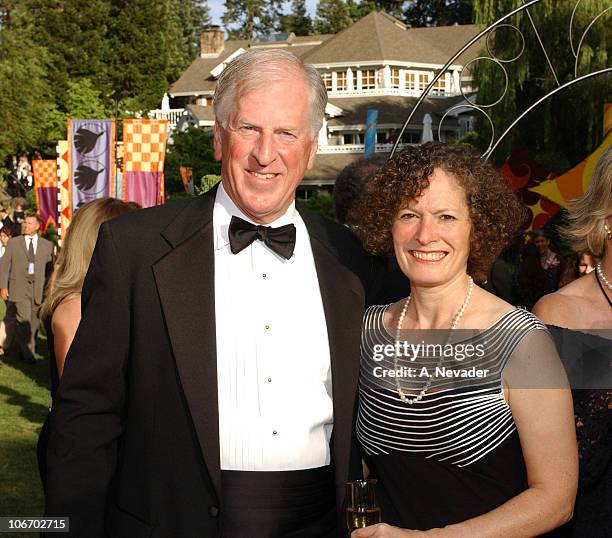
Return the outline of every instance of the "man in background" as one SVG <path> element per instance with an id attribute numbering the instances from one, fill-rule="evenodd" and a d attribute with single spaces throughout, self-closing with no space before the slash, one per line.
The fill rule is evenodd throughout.
<path id="1" fill-rule="evenodd" d="M 24 218 L 23 229 L 23 235 L 11 238 L 8 242 L 4 255 L 0 264 L 0 297 L 7 302 L 7 329 L 14 326 L 13 344 L 16 348 L 20 359 L 27 363 L 35 364 L 35 340 L 39 325 L 38 313 L 42 302 L 46 278 L 52 269 L 53 246 L 51 242 L 39 236 L 40 222 L 39 217 L 35 214 L 29 214 Z"/>

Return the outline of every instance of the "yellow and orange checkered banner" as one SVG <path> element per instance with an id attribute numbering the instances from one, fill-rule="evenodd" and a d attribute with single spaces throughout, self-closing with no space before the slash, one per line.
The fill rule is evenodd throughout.
<path id="1" fill-rule="evenodd" d="M 59 195 L 60 238 L 64 238 L 72 219 L 71 188 L 69 161 L 68 159 L 69 145 L 67 140 L 58 141 L 56 149 L 58 155 L 57 160 L 58 173 L 57 184 Z"/>
<path id="2" fill-rule="evenodd" d="M 34 180 L 34 187 L 36 199 L 37 211 L 41 218 L 42 224 L 42 231 L 45 232 L 49 224 L 53 223 L 56 228 L 58 227 L 57 181 L 58 177 L 57 172 L 57 164 L 56 160 L 33 160 L 32 164 Z"/>
<path id="3" fill-rule="evenodd" d="M 164 203 L 164 166 L 166 143 L 168 132 L 168 120 L 127 119 L 123 121 L 123 143 L 124 151 L 122 187 L 122 199 L 139 203 L 143 207 L 150 207 Z"/>

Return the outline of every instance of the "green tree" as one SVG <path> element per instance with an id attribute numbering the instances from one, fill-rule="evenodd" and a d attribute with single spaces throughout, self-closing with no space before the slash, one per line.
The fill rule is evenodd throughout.
<path id="1" fill-rule="evenodd" d="M 43 138 L 44 125 L 48 117 L 51 88 L 45 76 L 48 68 L 48 55 L 46 49 L 37 44 L 33 39 L 34 29 L 25 5 L 19 2 L 9 2 L 3 1 L 0 5 L 0 152 L 1 158 L 19 148 L 25 149 L 37 146 Z"/>
<path id="2" fill-rule="evenodd" d="M 282 1 L 278 0 L 227 0 L 224 2 L 225 12 L 222 17 L 222 21 L 232 38 L 247 39 L 252 39 L 257 36 L 265 36 L 275 32 L 280 28 L 281 22 L 281 17 Z"/>
<path id="3" fill-rule="evenodd" d="M 293 32 L 297 36 L 304 36 L 312 34 L 312 21 L 307 12 L 305 0 L 292 0 L 290 13 L 281 17 L 281 31 L 287 33 Z"/>
<path id="4" fill-rule="evenodd" d="M 68 87 L 68 82 L 88 78 L 103 95 L 111 92 L 109 68 L 112 52 L 108 37 L 111 20 L 111 0 L 89 0 L 85 2 L 78 0 L 23 0 L 23 5 L 27 8 L 32 24 L 36 29 L 34 36 L 38 45 L 47 49 L 49 60 L 47 68 L 47 77 L 53 92 L 53 101 L 60 110 L 65 110 Z"/>
<path id="5" fill-rule="evenodd" d="M 211 19 L 209 9 L 206 1 L 196 0 L 178 0 L 178 17 L 182 27 L 183 42 L 181 49 L 187 66 L 196 57 L 200 46 L 200 35 L 203 29 L 211 25 Z"/>
<path id="6" fill-rule="evenodd" d="M 406 23 L 414 27 L 435 26 L 444 26 L 456 24 L 468 24 L 472 23 L 473 14 L 472 11 L 472 0 L 410 0 L 405 10 L 403 19 Z"/>
<path id="7" fill-rule="evenodd" d="M 498 147 L 494 156 L 498 163 L 509 154 L 513 140 L 519 140 L 535 154 L 541 162 L 559 173 L 581 161 L 602 142 L 603 104 L 612 100 L 612 87 L 609 75 L 590 79 L 563 91 L 545 102 L 523 119 Z M 518 27 L 525 39 L 525 51 L 517 61 L 505 64 L 508 74 L 508 89 L 503 100 L 490 110 L 496 133 L 501 134 L 517 116 L 535 101 L 558 86 L 539 44 L 528 17 L 524 12 L 509 21 Z M 560 85 L 574 79 L 574 60 L 569 43 L 567 30 L 575 2 L 571 0 L 542 1 L 529 11 L 550 58 Z M 599 70 L 610 65 L 612 43 L 605 17 L 601 17 L 591 28 L 580 51 L 578 75 Z M 494 102 L 502 93 L 505 79 L 498 65 L 493 62 L 477 62 L 474 73 L 475 84 L 478 88 L 478 102 L 484 104 Z M 475 0 L 474 11 L 477 23 L 487 25 L 523 3 L 519 0 Z M 507 28 L 501 28 L 490 41 L 491 49 L 500 59 L 510 59 L 520 52 L 522 41 L 518 33 Z M 574 19 L 574 43 L 597 14 L 609 6 L 607 0 L 591 0 L 580 4 Z M 481 146 L 486 148 L 490 131 L 484 122 L 476 128 L 481 135 Z"/>
<path id="8" fill-rule="evenodd" d="M 214 158 L 212 133 L 204 131 L 195 127 L 189 127 L 186 131 L 174 134 L 173 145 L 168 146 L 164 169 L 166 193 L 178 193 L 184 191 L 179 169 L 180 165 L 192 168 L 195 189 L 201 189 L 203 185 L 201 180 L 204 176 L 220 174 L 221 165 Z"/>
<path id="9" fill-rule="evenodd" d="M 320 34 L 325 34 L 336 33 L 350 26 L 352 22 L 351 16 L 351 12 L 347 3 L 342 0 L 320 0 L 317 7 L 315 24 L 316 32 Z"/>

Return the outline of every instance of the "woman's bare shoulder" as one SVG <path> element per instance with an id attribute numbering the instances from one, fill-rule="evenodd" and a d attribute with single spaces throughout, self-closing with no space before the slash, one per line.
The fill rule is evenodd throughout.
<path id="1" fill-rule="evenodd" d="M 577 321 L 587 317 L 594 299 L 593 294 L 593 288 L 590 275 L 578 279 L 572 282 L 555 292 L 544 296 L 537 302 L 533 309 L 533 313 L 545 323 L 562 327 L 572 328 Z"/>
<path id="2" fill-rule="evenodd" d="M 62 301 L 56 308 L 51 319 L 51 327 L 55 335 L 59 331 L 63 332 L 66 327 L 73 327 L 79 323 L 81 316 L 81 299 L 80 295 L 78 295 Z"/>

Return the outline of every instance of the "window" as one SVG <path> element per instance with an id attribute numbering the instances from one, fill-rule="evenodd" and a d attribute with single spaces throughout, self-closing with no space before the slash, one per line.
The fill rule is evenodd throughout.
<path id="1" fill-rule="evenodd" d="M 446 93 L 446 89 L 447 73 L 446 73 L 438 79 L 432 88 L 432 94 L 435 95 L 443 95 Z"/>
<path id="2" fill-rule="evenodd" d="M 322 73 L 322 77 L 326 90 L 331 91 L 332 89 L 332 74 L 330 73 Z"/>
<path id="3" fill-rule="evenodd" d="M 361 85 L 362 89 L 376 89 L 376 74 L 375 70 L 362 70 L 362 83 Z"/>
<path id="4" fill-rule="evenodd" d="M 398 68 L 392 68 L 391 71 L 391 87 L 394 88 L 400 88 L 400 69 Z"/>
<path id="5" fill-rule="evenodd" d="M 337 78 L 336 87 L 337 91 L 342 91 L 347 89 L 347 76 L 345 71 L 338 71 L 337 73 L 336 71 Z"/>
<path id="6" fill-rule="evenodd" d="M 418 89 L 421 91 L 425 90 L 429 82 L 429 75 L 427 74 L 419 74 L 418 78 L 419 82 L 419 84 Z"/>
<path id="7" fill-rule="evenodd" d="M 409 90 L 415 90 L 416 88 L 416 84 L 415 79 L 416 81 L 415 74 L 413 73 L 406 73 L 406 88 Z"/>

